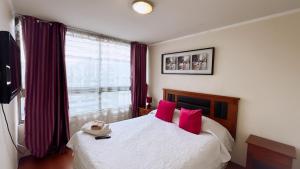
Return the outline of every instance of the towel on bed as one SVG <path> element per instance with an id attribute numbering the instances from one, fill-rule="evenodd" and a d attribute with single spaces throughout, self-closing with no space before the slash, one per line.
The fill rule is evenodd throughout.
<path id="1" fill-rule="evenodd" d="M 104 124 L 103 122 L 103 127 L 102 125 L 101 129 L 98 130 L 92 129 L 92 126 L 95 125 L 95 121 L 91 121 L 93 122 L 89 122 L 82 126 L 81 130 L 86 133 L 96 136 L 108 136 L 111 132 L 111 128 L 110 130 L 109 124 Z"/>

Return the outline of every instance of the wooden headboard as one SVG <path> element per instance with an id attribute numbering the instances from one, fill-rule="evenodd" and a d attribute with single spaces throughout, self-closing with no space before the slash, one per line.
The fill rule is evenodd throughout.
<path id="1" fill-rule="evenodd" d="M 228 130 L 235 139 L 236 135 L 237 119 L 238 110 L 238 106 L 239 98 L 233 97 L 224 96 L 192 92 L 184 91 L 169 89 L 163 89 L 163 99 L 170 101 L 175 102 L 179 110 L 181 107 L 189 109 L 202 109 L 204 115 L 216 121 L 228 129 Z"/>

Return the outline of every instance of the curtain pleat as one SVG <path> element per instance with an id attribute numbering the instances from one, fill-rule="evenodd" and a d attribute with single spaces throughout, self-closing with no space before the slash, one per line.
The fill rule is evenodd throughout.
<path id="1" fill-rule="evenodd" d="M 35 157 L 43 157 L 49 153 L 56 152 L 63 149 L 69 140 L 69 126 L 68 99 L 65 61 L 65 42 L 66 26 L 60 23 L 52 22 L 45 22 L 33 17 L 27 16 L 21 18 L 24 43 L 26 63 L 25 88 L 26 86 L 25 113 L 25 142 L 27 147 Z"/>
<path id="2" fill-rule="evenodd" d="M 132 42 L 131 45 L 131 90 L 132 110 L 132 117 L 138 117 L 139 115 L 138 108 L 141 107 L 145 107 L 146 101 L 147 92 L 146 75 L 146 61 L 147 49 L 147 45 L 138 43 L 136 42 Z"/>

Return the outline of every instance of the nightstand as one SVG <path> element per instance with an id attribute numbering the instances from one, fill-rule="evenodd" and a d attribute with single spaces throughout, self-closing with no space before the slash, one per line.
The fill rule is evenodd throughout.
<path id="1" fill-rule="evenodd" d="M 280 143 L 260 137 L 252 135 L 250 135 L 247 140 L 246 143 L 248 143 L 247 158 L 246 168 L 249 169 L 291 169 L 292 167 L 292 162 L 296 157 L 296 151 L 295 147 Z"/>
<path id="2" fill-rule="evenodd" d="M 148 109 L 144 107 L 140 107 L 139 110 L 139 116 L 147 115 L 148 114 L 153 110 L 155 109 L 153 108 Z"/>

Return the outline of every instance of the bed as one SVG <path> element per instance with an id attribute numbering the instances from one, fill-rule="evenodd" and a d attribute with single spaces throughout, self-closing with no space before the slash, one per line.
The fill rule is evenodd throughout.
<path id="1" fill-rule="evenodd" d="M 73 150 L 74 154 L 74 168 L 77 169 L 222 169 L 231 158 L 230 154 L 233 144 L 235 136 L 238 105 L 239 98 L 190 92 L 168 89 L 164 89 L 164 100 L 177 102 L 177 108 L 202 109 L 205 116 L 202 121 L 202 134 L 196 135 L 188 132 L 178 127 L 179 115 L 179 110 L 176 110 L 174 114 L 173 123 L 167 123 L 155 117 L 156 109 L 148 115 L 132 119 L 110 124 L 112 130 L 111 139 L 95 140 L 94 137 L 80 131 L 73 135 L 67 146 Z"/>

